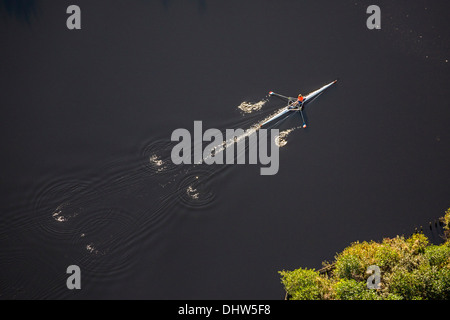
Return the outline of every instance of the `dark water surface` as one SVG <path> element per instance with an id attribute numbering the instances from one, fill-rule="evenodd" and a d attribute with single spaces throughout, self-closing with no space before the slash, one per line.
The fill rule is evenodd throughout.
<path id="1" fill-rule="evenodd" d="M 284 294 L 277 271 L 301 267 L 320 268 L 322 260 L 329 260 L 352 241 L 375 240 L 411 232 L 443 215 L 449 204 L 450 184 L 449 32 L 448 15 L 450 5 L 445 1 L 378 1 L 382 14 L 382 30 L 368 30 L 366 8 L 373 3 L 366 1 L 105 1 L 2 1 L 0 5 L 0 81 L 1 99 L 0 136 L 2 148 L 0 186 L 0 299 L 46 298 L 243 299 L 282 299 Z M 280 171 L 275 176 L 260 176 L 258 165 L 175 166 L 170 160 L 172 130 L 182 127 L 192 131 L 194 120 L 202 120 L 205 128 L 249 128 L 283 105 L 271 98 L 259 111 L 245 114 L 237 108 L 243 101 L 261 102 L 270 90 L 294 96 L 312 91 L 337 78 L 341 80 L 306 109 L 310 128 L 290 132 L 280 152 Z M 73 3 L 81 6 L 82 30 L 68 31 L 66 8 Z M 74 264 L 80 266 L 82 289 L 71 291 L 66 288 L 66 267 Z M 281 131 L 299 127 L 299 120 L 292 116 L 277 126 Z"/>

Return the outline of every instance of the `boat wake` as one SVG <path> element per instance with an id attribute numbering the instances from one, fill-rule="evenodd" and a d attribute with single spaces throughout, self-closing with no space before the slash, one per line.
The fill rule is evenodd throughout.
<path id="1" fill-rule="evenodd" d="M 268 101 L 267 99 L 263 99 L 258 102 L 254 103 L 245 101 L 241 103 L 238 107 L 242 112 L 242 113 L 247 114 L 257 111 L 261 110 L 262 108 Z"/>
<path id="2" fill-rule="evenodd" d="M 287 143 L 288 142 L 287 139 L 290 133 L 295 130 L 301 128 L 301 126 L 297 126 L 299 127 L 293 127 L 289 129 L 283 131 L 282 130 L 276 138 L 275 136 L 275 143 L 279 148 L 284 147 Z"/>

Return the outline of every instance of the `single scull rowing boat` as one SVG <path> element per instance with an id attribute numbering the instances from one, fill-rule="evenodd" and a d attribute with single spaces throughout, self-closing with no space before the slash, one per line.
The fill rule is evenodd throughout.
<path id="1" fill-rule="evenodd" d="M 303 97 L 302 101 L 299 99 L 291 97 L 287 97 L 274 92 L 269 92 L 269 96 L 275 96 L 284 100 L 288 102 L 288 104 L 285 108 L 275 115 L 267 120 L 260 124 L 260 128 L 265 125 L 279 118 L 288 113 L 297 111 L 300 112 L 303 122 L 303 128 L 306 128 L 306 123 L 304 119 L 303 113 L 303 109 L 306 103 L 308 103 L 334 84 L 338 81 L 336 80 L 314 91 Z"/>

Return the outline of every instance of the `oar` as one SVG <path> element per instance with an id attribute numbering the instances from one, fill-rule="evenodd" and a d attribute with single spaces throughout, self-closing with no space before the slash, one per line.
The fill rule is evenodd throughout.
<path id="1" fill-rule="evenodd" d="M 301 127 L 305 128 L 307 127 L 305 119 L 303 113 L 302 109 L 299 109 L 299 112 L 302 118 L 303 124 L 303 126 Z"/>

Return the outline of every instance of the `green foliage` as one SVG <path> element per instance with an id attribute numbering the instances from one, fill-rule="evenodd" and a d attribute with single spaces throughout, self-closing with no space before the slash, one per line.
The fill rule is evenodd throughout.
<path id="1" fill-rule="evenodd" d="M 353 279 L 347 280 L 349 279 L 344 279 L 337 282 L 334 288 L 335 290 L 336 299 L 343 300 L 379 300 L 380 298 L 376 292 L 376 291 L 368 289 L 365 282 L 357 281 Z"/>
<path id="2" fill-rule="evenodd" d="M 413 273 L 400 269 L 396 269 L 398 270 L 394 271 L 390 278 L 389 285 L 389 292 L 408 300 L 421 300 L 420 293 L 420 285 L 417 280 Z"/>
<path id="3" fill-rule="evenodd" d="M 287 271 L 280 271 L 279 273 L 282 277 L 282 282 L 285 288 L 287 293 L 295 300 L 317 300 L 322 299 L 326 296 L 327 292 L 327 278 L 321 277 L 317 271 L 310 269 L 304 269 L 300 268 L 291 272 Z"/>
<path id="4" fill-rule="evenodd" d="M 375 255 L 379 245 L 374 242 L 364 242 L 360 243 L 355 241 L 351 246 L 347 248 L 341 253 L 336 256 L 335 269 L 335 273 L 339 278 L 361 280 L 365 278 L 365 272 L 368 266 L 374 264 L 375 260 Z"/>
<path id="5" fill-rule="evenodd" d="M 416 233 L 406 240 L 406 242 L 409 247 L 410 252 L 414 254 L 423 253 L 424 253 L 425 249 L 429 242 L 427 237 L 424 234 L 420 233 Z"/>
<path id="6" fill-rule="evenodd" d="M 445 245 L 435 246 L 437 245 L 433 245 L 428 247 L 425 249 L 425 257 L 431 266 L 437 266 L 439 267 L 450 263 L 450 246 Z"/>
<path id="7" fill-rule="evenodd" d="M 424 263 L 417 269 L 411 272 L 406 272 L 403 270 L 397 270 L 392 276 L 389 286 L 392 293 L 401 296 L 405 299 L 410 300 L 446 300 L 450 298 L 450 270 L 449 266 L 441 268 Z"/>
<path id="8" fill-rule="evenodd" d="M 339 278 L 348 279 L 352 279 L 357 277 L 362 272 L 363 268 L 361 261 L 358 257 L 352 254 L 347 253 L 343 253 L 336 258 L 335 273 Z"/>
<path id="9" fill-rule="evenodd" d="M 441 220 L 444 224 L 444 234 L 448 241 L 450 238 L 450 208 L 448 209 L 447 209 L 443 218 L 441 218 Z"/>
<path id="10" fill-rule="evenodd" d="M 450 208 L 446 210 L 445 213 L 444 217 L 442 219 L 444 223 L 444 229 L 448 231 L 449 229 L 450 231 Z"/>
<path id="11" fill-rule="evenodd" d="M 375 264 L 377 265 L 382 269 L 386 271 L 390 270 L 396 265 L 397 265 L 401 258 L 401 250 L 395 246 L 395 242 L 390 239 L 384 239 L 382 243 L 378 248 L 375 254 Z"/>
<path id="12" fill-rule="evenodd" d="M 332 270 L 331 275 L 320 274 L 317 270 L 299 269 L 292 271 L 281 271 L 282 282 L 290 298 L 302 300 L 317 299 L 366 300 L 397 300 L 401 299 L 414 300 L 427 300 L 431 299 L 444 300 L 450 299 L 450 242 L 448 238 L 446 242 L 440 245 L 430 245 L 426 235 L 419 233 L 407 238 L 398 236 L 390 239 L 384 239 L 381 243 L 373 242 L 355 242 L 335 256 L 335 263 L 327 263 L 327 268 Z M 377 265 L 381 271 L 381 284 L 379 289 L 367 289 L 367 280 L 370 275 L 365 272 L 370 265 Z M 448 223 L 450 219 L 450 208 L 443 219 Z"/>
<path id="13" fill-rule="evenodd" d="M 435 289 L 439 294 L 439 298 L 437 299 L 445 300 L 449 300 L 450 298 L 450 263 L 445 267 L 441 268 L 436 275 L 436 277 L 439 281 L 433 285 Z"/>

